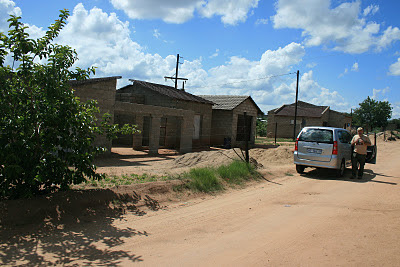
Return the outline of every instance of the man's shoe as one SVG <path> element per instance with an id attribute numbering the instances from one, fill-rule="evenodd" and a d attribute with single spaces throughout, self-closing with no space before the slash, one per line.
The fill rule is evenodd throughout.
<path id="1" fill-rule="evenodd" d="M 362 179 L 362 175 L 361 177 L 358 177 L 358 179 Z"/>
<path id="2" fill-rule="evenodd" d="M 351 176 L 350 179 L 355 179 L 356 177 L 355 176 Z"/>

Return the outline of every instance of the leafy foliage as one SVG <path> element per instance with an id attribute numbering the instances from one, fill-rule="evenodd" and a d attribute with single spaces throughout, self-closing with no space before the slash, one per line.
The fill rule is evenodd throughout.
<path id="1" fill-rule="evenodd" d="M 92 144 L 97 134 L 105 134 L 110 138 L 115 136 L 121 129 L 109 123 L 110 118 L 107 114 L 101 123 L 97 121 L 96 115 L 99 111 L 95 101 L 81 102 L 75 97 L 70 85 L 70 79 L 82 80 L 87 79 L 91 73 L 95 74 L 95 68 L 85 70 L 78 68 L 70 70 L 77 60 L 77 53 L 70 47 L 52 43 L 65 24 L 69 14 L 68 10 L 62 10 L 57 21 L 50 26 L 44 37 L 35 40 L 30 38 L 26 31 L 27 26 L 20 22 L 20 17 L 12 16 L 9 20 L 9 29 L 8 34 L 0 33 L 0 193 L 0 197 L 5 198 L 27 197 L 44 192 L 68 188 L 71 183 L 78 184 L 84 181 L 86 177 L 101 179 L 100 175 L 96 174 L 93 162 L 95 156 L 105 150 Z M 125 126 L 122 130 L 126 132 L 134 132 L 133 127 Z M 12 60 L 12 66 L 6 65 L 6 60 Z"/>
<path id="2" fill-rule="evenodd" d="M 377 101 L 373 99 L 368 96 L 363 102 L 359 104 L 360 107 L 354 110 L 353 119 L 353 124 L 355 125 L 364 126 L 368 129 L 372 129 L 376 127 L 386 127 L 388 121 L 391 117 L 392 107 L 388 101 Z"/>
<path id="3" fill-rule="evenodd" d="M 265 119 L 257 118 L 256 125 L 257 132 L 257 136 L 259 136 L 266 137 L 267 135 L 267 121 Z"/>

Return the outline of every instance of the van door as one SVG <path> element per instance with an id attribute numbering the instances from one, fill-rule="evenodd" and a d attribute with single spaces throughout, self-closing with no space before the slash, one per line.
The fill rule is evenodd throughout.
<path id="1" fill-rule="evenodd" d="M 374 135 L 374 145 L 368 146 L 367 149 L 366 163 L 375 164 L 376 164 L 377 152 L 376 136 L 376 132 Z"/>
<path id="2" fill-rule="evenodd" d="M 345 158 L 346 161 L 351 161 L 351 156 L 352 150 L 351 141 L 352 139 L 351 134 L 344 130 L 340 130 L 339 132 L 338 130 L 339 147 L 339 151 L 341 158 Z"/>

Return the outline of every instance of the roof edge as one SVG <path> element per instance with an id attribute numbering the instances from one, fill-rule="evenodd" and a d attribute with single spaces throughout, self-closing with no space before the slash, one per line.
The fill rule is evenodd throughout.
<path id="1" fill-rule="evenodd" d="M 83 80 L 69 80 L 70 85 L 78 85 L 88 83 L 94 83 L 102 81 L 121 79 L 123 77 L 121 76 L 109 76 L 109 77 L 91 78 Z"/>

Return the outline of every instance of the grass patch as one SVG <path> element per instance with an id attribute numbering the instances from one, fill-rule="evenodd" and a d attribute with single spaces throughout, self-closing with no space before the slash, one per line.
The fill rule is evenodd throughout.
<path id="1" fill-rule="evenodd" d="M 223 189 L 223 187 L 220 181 L 217 177 L 216 174 L 215 169 L 209 168 L 196 168 L 189 171 L 188 175 L 189 181 L 187 185 L 187 187 L 191 189 L 191 190 L 203 192 L 211 192 L 218 191 Z"/>
<path id="2" fill-rule="evenodd" d="M 209 193 L 223 190 L 225 185 L 239 185 L 251 179 L 259 178 L 261 176 L 252 165 L 242 161 L 234 161 L 228 165 L 221 166 L 217 168 L 195 168 L 186 173 L 176 176 L 157 176 L 145 174 L 140 175 L 134 174 L 124 174 L 119 176 L 115 175 L 105 175 L 103 179 L 99 180 L 90 179 L 84 183 L 77 185 L 81 189 L 89 187 L 108 188 L 123 185 L 128 185 L 140 183 L 178 179 L 185 180 L 184 184 L 173 189 L 176 191 L 180 191 L 183 189 L 188 189 L 193 191 Z"/>
<path id="3" fill-rule="evenodd" d="M 140 175 L 136 174 L 124 174 L 119 176 L 115 175 L 104 175 L 104 178 L 99 180 L 89 179 L 84 183 L 77 185 L 81 188 L 85 188 L 85 186 L 104 188 L 108 188 L 117 186 L 122 185 L 129 185 L 133 184 L 142 183 L 172 179 L 174 177 L 163 176 L 159 176 L 144 174 Z"/>
<path id="4" fill-rule="evenodd" d="M 287 173 L 284 174 L 287 176 L 295 176 L 291 173 L 287 172 Z"/>
<path id="5" fill-rule="evenodd" d="M 235 161 L 228 165 L 224 166 L 220 166 L 217 170 L 218 175 L 224 180 L 229 183 L 237 184 L 241 184 L 244 180 L 248 180 L 252 177 L 251 176 L 255 174 L 255 170 L 253 166 L 242 161 Z"/>
<path id="6" fill-rule="evenodd" d="M 196 168 L 191 170 L 183 175 L 179 176 L 179 179 L 187 179 L 187 183 L 179 188 L 174 189 L 180 191 L 184 187 L 194 191 L 207 192 L 205 193 L 219 191 L 224 189 L 224 184 L 234 185 L 238 185 L 243 183 L 246 181 L 260 177 L 260 175 L 255 169 L 255 167 L 242 161 L 235 161 L 227 165 L 221 166 L 217 168 Z"/>

